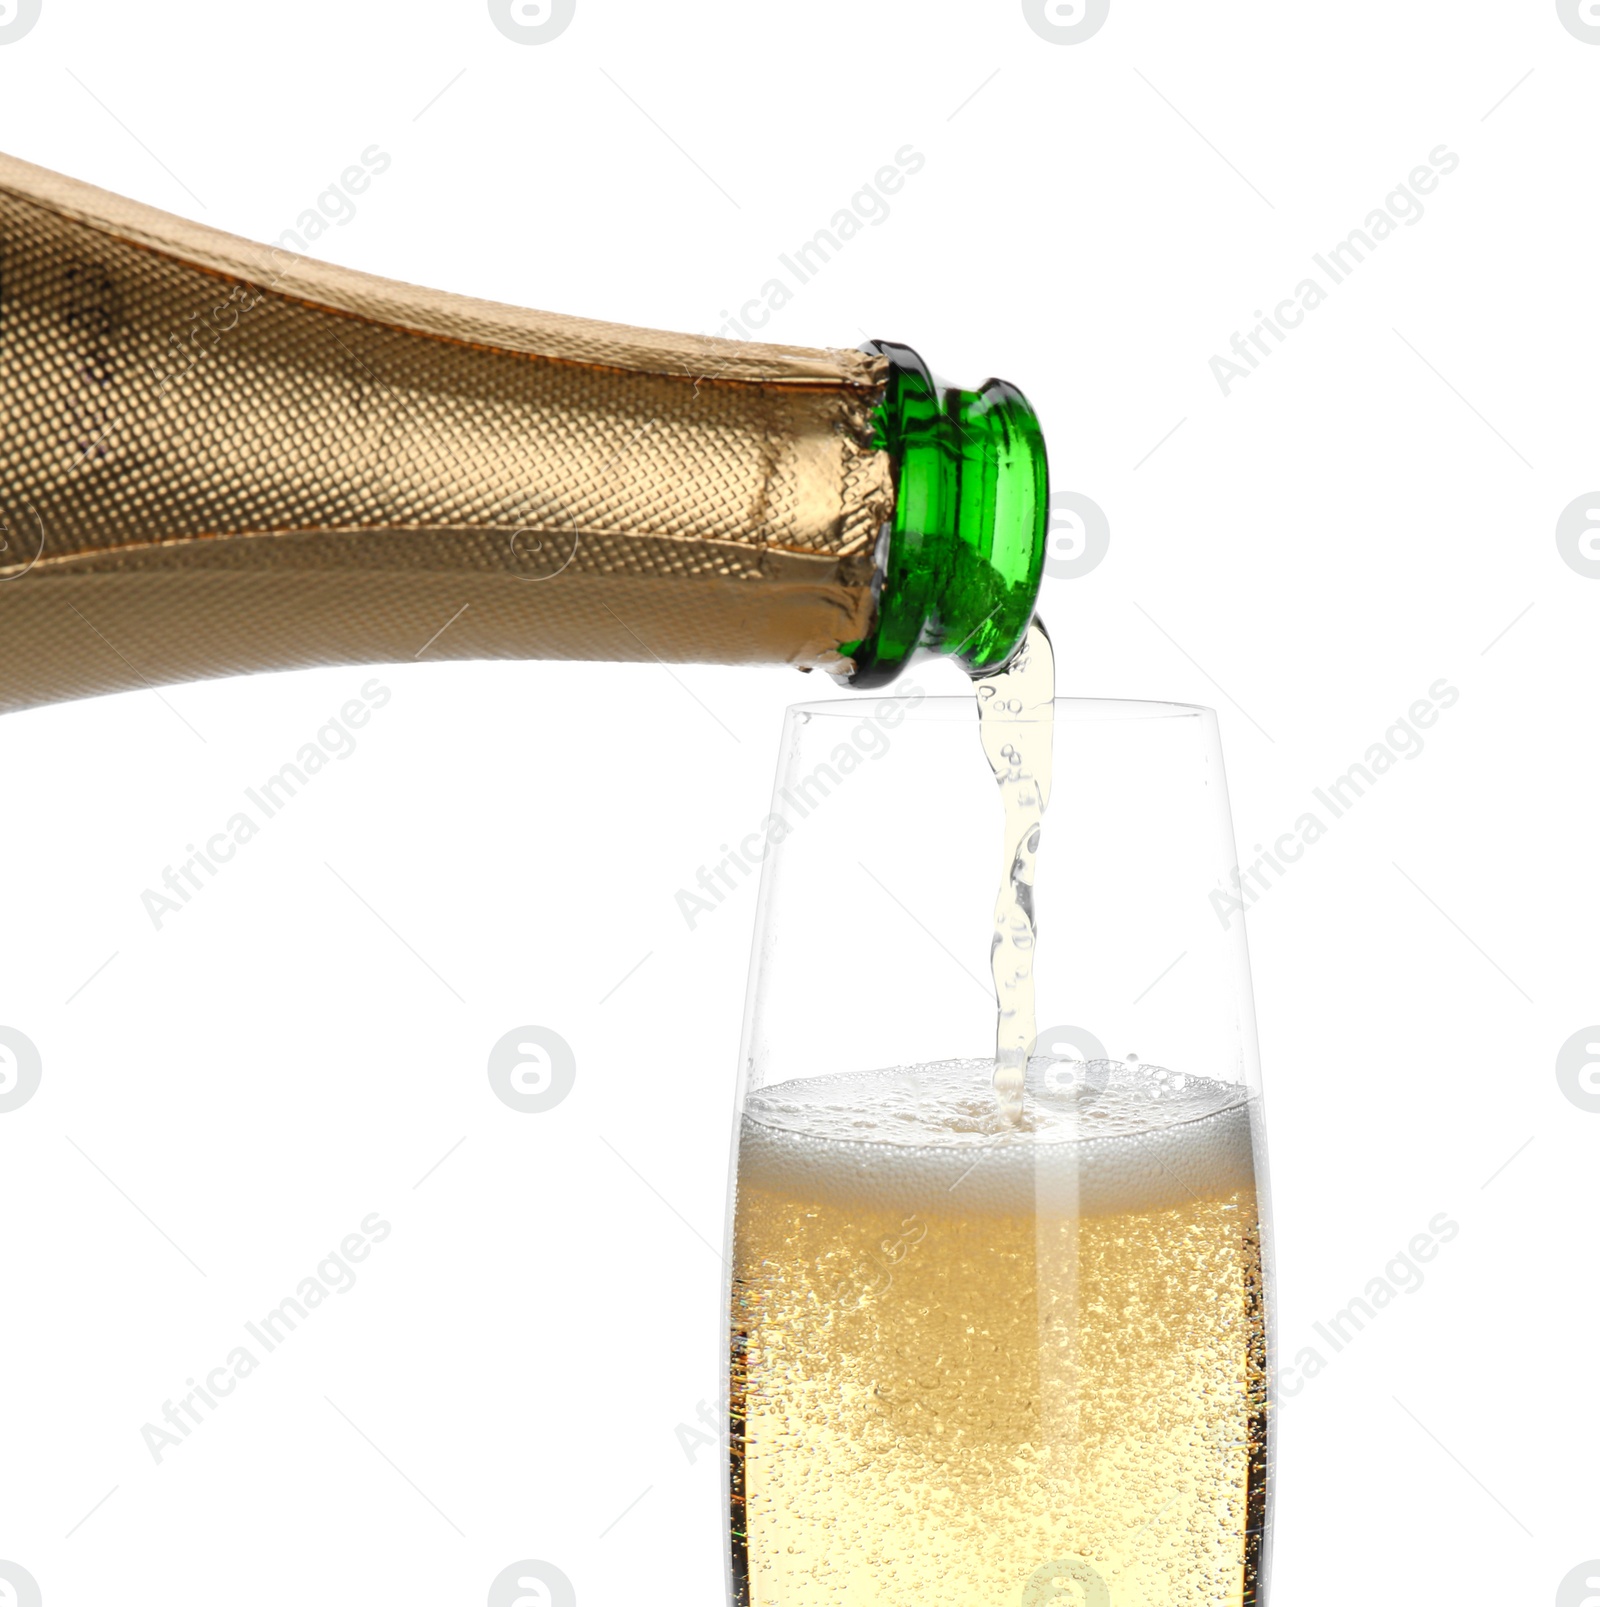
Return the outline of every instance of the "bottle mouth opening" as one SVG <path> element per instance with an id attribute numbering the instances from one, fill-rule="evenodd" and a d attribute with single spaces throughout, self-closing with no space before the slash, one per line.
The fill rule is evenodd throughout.
<path id="1" fill-rule="evenodd" d="M 952 657 L 973 677 L 996 673 L 1013 657 L 1031 620 L 1042 576 L 1048 529 L 1048 468 L 1042 432 L 1032 406 L 1016 386 L 992 378 L 974 392 L 939 384 L 915 350 L 875 340 L 861 349 L 889 360 L 889 378 L 873 419 L 873 445 L 890 455 L 896 502 L 875 582 L 876 609 L 869 635 L 838 650 L 855 662 L 848 683 L 863 690 L 888 684 L 913 657 L 931 654 Z"/>

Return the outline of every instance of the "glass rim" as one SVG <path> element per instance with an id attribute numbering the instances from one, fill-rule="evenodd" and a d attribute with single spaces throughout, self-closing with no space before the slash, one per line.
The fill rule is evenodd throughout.
<path id="1" fill-rule="evenodd" d="M 885 704 L 897 706 L 908 720 L 977 720 L 978 704 L 974 695 L 928 695 L 912 698 L 885 694 L 858 693 L 843 697 L 789 704 L 786 716 L 803 715 L 855 721 L 871 717 L 876 709 Z M 1216 719 L 1214 707 L 1172 701 L 1074 697 L 1058 697 L 1053 700 L 1053 713 L 1058 720 L 1137 722 L 1162 719 Z"/>

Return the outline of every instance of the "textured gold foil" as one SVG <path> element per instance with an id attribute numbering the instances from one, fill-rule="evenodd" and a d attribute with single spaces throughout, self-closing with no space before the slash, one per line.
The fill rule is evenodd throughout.
<path id="1" fill-rule="evenodd" d="M 654 332 L 449 296 L 314 262 L 196 225 L 7 157 L 0 163 L 0 709 L 180 679 L 317 664 L 502 657 L 826 664 L 870 626 L 875 545 L 894 502 L 887 458 L 870 447 L 869 420 L 886 378 L 884 361 L 853 351 L 805 350 Z"/>

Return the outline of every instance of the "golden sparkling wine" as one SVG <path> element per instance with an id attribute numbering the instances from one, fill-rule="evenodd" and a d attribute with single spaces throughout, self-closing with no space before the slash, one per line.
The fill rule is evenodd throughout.
<path id="1" fill-rule="evenodd" d="M 1136 1063 L 1030 1061 L 1019 1116 L 996 1104 L 991 1059 L 823 1076 L 752 1092 L 741 1123 L 733 1240 L 731 1373 L 734 1599 L 759 1607 L 940 1604 L 1004 1607 L 1224 1607 L 1257 1602 L 1265 1565 L 1268 1403 L 1261 1237 L 1256 1198 L 1257 1104 L 1244 1089 Z"/>

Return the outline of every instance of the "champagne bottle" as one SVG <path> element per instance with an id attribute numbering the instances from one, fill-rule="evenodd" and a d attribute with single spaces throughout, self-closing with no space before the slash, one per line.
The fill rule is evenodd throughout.
<path id="1" fill-rule="evenodd" d="M 1030 621 L 1042 570 L 1048 497 L 1044 447 L 1034 411 L 1016 388 L 995 380 L 970 393 L 938 383 L 910 348 L 878 342 L 857 350 L 813 350 L 648 331 L 444 295 L 317 262 L 205 228 L 13 159 L 0 157 L 0 709 L 188 678 L 320 664 L 497 657 L 787 663 L 832 669 L 858 686 L 883 685 L 919 652 L 944 652 L 976 675 L 1007 663 Z"/>

